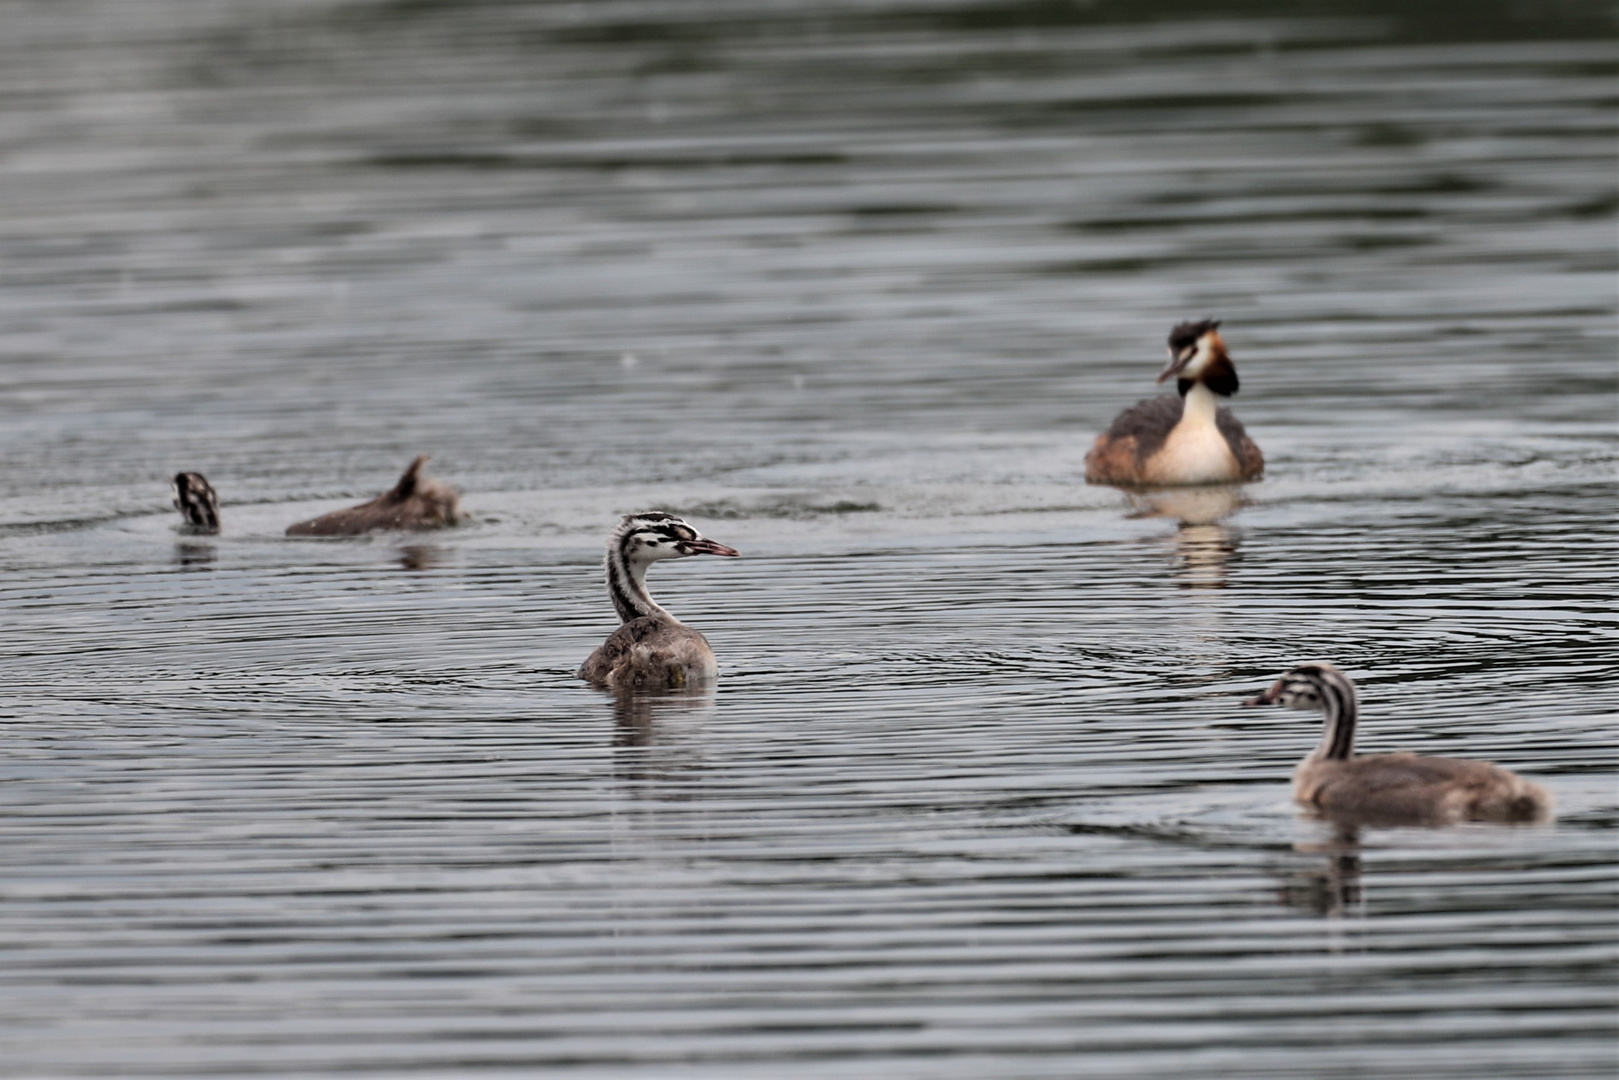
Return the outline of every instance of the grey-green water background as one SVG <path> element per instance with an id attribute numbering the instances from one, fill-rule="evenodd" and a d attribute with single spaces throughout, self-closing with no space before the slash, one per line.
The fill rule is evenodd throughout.
<path id="1" fill-rule="evenodd" d="M 0 8 L 0 1066 L 3 1076 L 1217 1077 L 1611 1077 L 1616 1063 L 1614 555 L 1616 59 L 1607 5 L 1479 3 L 635 2 L 4 0 Z M 1289 663 L 1333 657 L 1362 682 L 1366 746 L 1493 759 L 1536 777 L 1561 801 L 1555 827 L 1367 831 L 1349 845 L 1290 805 L 1287 776 L 1317 736 L 1312 717 L 1236 707 Z M 1225 524 L 1182 523 L 1080 482 L 1089 439 L 1151 386 L 1173 321 L 1221 316 L 1245 386 L 1235 404 L 1271 465 Z M 678 511 L 747 557 L 658 567 L 654 591 L 713 640 L 724 672 L 715 695 L 623 707 L 569 677 L 614 622 L 595 568 L 614 517 L 653 506 Z M 469 525 L 431 538 L 293 543 L 284 525 L 382 490 L 417 451 L 464 491 Z M 203 470 L 226 504 L 217 541 L 178 537 L 166 477 Z"/>

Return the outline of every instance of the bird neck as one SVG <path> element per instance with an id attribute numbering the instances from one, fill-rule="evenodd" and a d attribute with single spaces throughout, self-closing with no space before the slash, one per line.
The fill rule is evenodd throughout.
<path id="1" fill-rule="evenodd" d="M 1218 398 L 1202 381 L 1197 381 L 1184 392 L 1183 422 L 1188 421 L 1194 424 L 1210 424 L 1214 423 L 1218 408 Z"/>
<path id="2" fill-rule="evenodd" d="M 646 616 L 655 616 L 674 621 L 673 616 L 653 600 L 645 584 L 645 576 L 648 564 L 628 557 L 622 542 L 609 547 L 606 562 L 606 583 L 614 607 L 623 622 Z"/>
<path id="3" fill-rule="evenodd" d="M 1325 724 L 1321 742 L 1312 755 L 1316 759 L 1339 761 L 1347 760 L 1353 755 L 1358 709 L 1354 686 L 1341 678 L 1323 680 L 1319 687 L 1325 716 Z"/>

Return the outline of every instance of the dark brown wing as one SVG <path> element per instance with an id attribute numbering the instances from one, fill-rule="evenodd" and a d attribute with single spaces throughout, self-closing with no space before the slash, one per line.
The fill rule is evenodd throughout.
<path id="1" fill-rule="evenodd" d="M 701 668 L 705 659 L 711 664 L 712 652 L 702 635 L 691 628 L 656 615 L 638 617 L 623 624 L 585 661 L 576 675 L 595 684 L 632 688 L 677 688 L 687 685 L 688 676 Z"/>
<path id="2" fill-rule="evenodd" d="M 1162 446 L 1183 415 L 1185 402 L 1178 396 L 1161 396 L 1139 402 L 1119 414 L 1107 431 L 1098 437 L 1086 459 L 1086 480 L 1091 483 L 1138 483 L 1143 463 Z"/>
<path id="3" fill-rule="evenodd" d="M 1248 437 L 1242 424 L 1228 408 L 1220 407 L 1216 413 L 1216 425 L 1239 463 L 1242 480 L 1254 479 L 1263 474 L 1264 458 L 1256 444 Z"/>
<path id="4" fill-rule="evenodd" d="M 655 616 L 644 616 L 624 623 L 605 640 L 587 659 L 577 672 L 577 676 L 599 685 L 605 685 L 610 682 L 615 666 L 631 653 L 636 642 L 645 638 L 662 626 L 664 621 Z"/>
<path id="5" fill-rule="evenodd" d="M 420 454 L 407 468 L 394 488 L 363 504 L 289 526 L 286 535 L 332 536 L 357 535 L 380 530 L 421 530 L 456 524 L 459 520 L 458 494 L 446 484 L 424 475 L 422 470 L 429 457 Z"/>

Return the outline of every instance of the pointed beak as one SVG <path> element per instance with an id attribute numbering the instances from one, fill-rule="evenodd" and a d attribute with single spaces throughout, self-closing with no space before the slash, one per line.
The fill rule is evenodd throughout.
<path id="1" fill-rule="evenodd" d="M 688 553 L 694 555 L 710 555 L 732 557 L 740 557 L 740 552 L 730 547 L 705 538 L 698 539 L 686 542 L 684 546 Z"/>
<path id="2" fill-rule="evenodd" d="M 1155 381 L 1155 385 L 1160 384 L 1177 375 L 1184 370 L 1192 358 L 1196 355 L 1195 351 L 1182 358 L 1171 357 L 1169 364 L 1163 369 Z"/>
<path id="3" fill-rule="evenodd" d="M 1282 692 L 1283 683 L 1279 680 L 1264 692 L 1242 701 L 1242 706 L 1255 706 L 1270 705 L 1276 703 Z"/>

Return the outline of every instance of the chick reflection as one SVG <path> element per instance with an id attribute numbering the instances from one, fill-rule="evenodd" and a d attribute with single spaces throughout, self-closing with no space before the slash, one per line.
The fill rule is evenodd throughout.
<path id="1" fill-rule="evenodd" d="M 1285 905 L 1330 918 L 1349 916 L 1364 918 L 1365 914 L 1361 877 L 1359 830 L 1355 825 L 1338 825 L 1332 840 L 1322 843 L 1299 843 L 1294 848 L 1301 853 L 1328 855 L 1324 863 L 1294 873 L 1285 878 L 1278 892 L 1278 900 Z"/>
<path id="2" fill-rule="evenodd" d="M 1174 518 L 1181 524 L 1176 537 L 1178 579 L 1184 588 L 1222 588 L 1226 586 L 1228 566 L 1238 547 L 1236 533 L 1222 522 L 1244 504 L 1241 488 L 1232 486 L 1151 490 L 1128 493 L 1132 506 L 1131 518 Z"/>
<path id="3" fill-rule="evenodd" d="M 423 571 L 433 569 L 443 564 L 445 557 L 445 550 L 435 545 L 409 545 L 398 549 L 399 562 L 402 568 L 409 571 Z"/>
<path id="4" fill-rule="evenodd" d="M 716 689 L 712 682 L 683 688 L 652 691 L 623 689 L 613 693 L 615 725 L 613 744 L 615 748 L 615 776 L 622 780 L 644 784 L 671 783 L 698 770 L 702 764 L 702 745 L 698 737 L 714 708 Z"/>
<path id="5" fill-rule="evenodd" d="M 217 559 L 214 544 L 194 541 L 181 541 L 175 545 L 175 562 L 183 569 L 205 569 Z"/>

